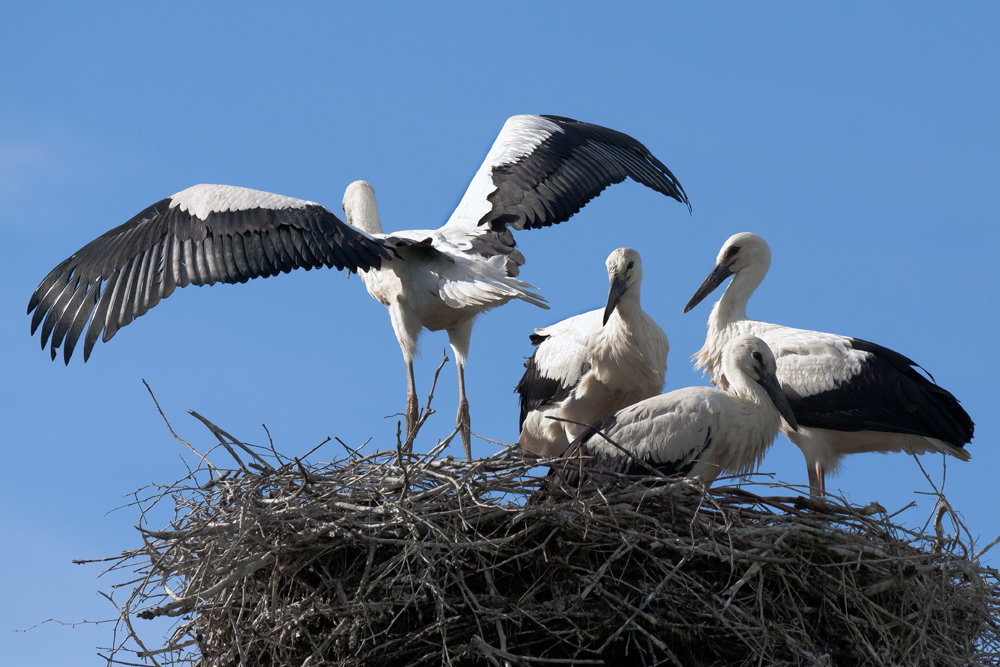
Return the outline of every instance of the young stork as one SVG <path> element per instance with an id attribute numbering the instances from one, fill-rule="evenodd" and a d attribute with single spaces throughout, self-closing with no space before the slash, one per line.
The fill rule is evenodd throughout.
<path id="1" fill-rule="evenodd" d="M 641 476 L 653 472 L 701 479 L 708 486 L 723 472 L 745 474 L 755 469 L 778 433 L 782 417 L 795 429 L 795 416 L 778 383 L 774 356 L 763 340 L 746 334 L 728 341 L 722 356 L 722 365 L 730 380 L 726 390 L 709 387 L 688 387 L 640 401 L 598 422 L 573 443 L 563 456 L 568 460 L 554 464 L 553 473 L 572 486 L 579 486 L 583 475 L 599 480 L 602 472 Z"/>
<path id="2" fill-rule="evenodd" d="M 663 388 L 669 344 L 666 334 L 640 306 L 642 267 L 640 254 L 631 248 L 618 248 L 607 257 L 606 264 L 610 283 L 606 307 L 577 315 L 547 327 L 536 329 L 529 339 L 537 348 L 525 364 L 526 370 L 515 390 L 520 396 L 519 446 L 540 455 L 551 456 L 561 454 L 590 424 L 640 400 L 659 394 Z"/>
<path id="3" fill-rule="evenodd" d="M 963 446 L 973 438 L 973 421 L 952 394 L 918 372 L 914 361 L 894 351 L 864 340 L 827 333 L 799 329 L 748 319 L 746 312 L 747 301 L 768 271 L 771 255 L 767 242 L 753 233 L 740 233 L 729 238 L 720 250 L 715 267 L 685 306 L 685 314 L 730 276 L 734 278 L 711 311 L 705 345 L 695 354 L 696 368 L 704 368 L 715 385 L 724 388 L 731 382 L 723 361 L 722 349 L 735 337 L 750 333 L 766 341 L 776 356 L 779 379 L 798 420 L 799 429 L 782 428 L 786 436 L 803 451 L 807 463 L 811 494 L 819 498 L 825 491 L 825 473 L 836 470 L 839 460 L 846 454 L 871 451 L 942 452 L 966 461 L 971 457 Z"/>
<path id="4" fill-rule="evenodd" d="M 406 425 L 411 433 L 418 415 L 412 364 L 420 329 L 446 330 L 457 361 L 460 400 L 457 422 L 468 455 L 470 451 L 470 422 L 464 382 L 464 370 L 473 320 L 479 313 L 517 298 L 545 308 L 542 298 L 515 277 L 525 258 L 516 250 L 511 230 L 539 228 L 565 221 L 606 187 L 629 178 L 690 206 L 681 185 L 667 167 L 634 138 L 611 129 L 556 116 L 520 115 L 509 118 L 450 218 L 439 229 L 383 233 L 371 187 L 362 181 L 349 186 L 344 201 L 348 223 L 314 202 L 239 187 L 199 184 L 163 199 L 81 248 L 47 275 L 33 293 L 28 306 L 32 334 L 41 326 L 42 348 L 49 342 L 53 360 L 60 346 L 67 364 L 84 329 L 84 361 L 99 337 L 108 342 L 117 331 L 173 293 L 176 287 L 242 282 L 302 268 L 333 267 L 361 272 L 370 294 L 386 306 L 406 363 L 407 389 Z"/>

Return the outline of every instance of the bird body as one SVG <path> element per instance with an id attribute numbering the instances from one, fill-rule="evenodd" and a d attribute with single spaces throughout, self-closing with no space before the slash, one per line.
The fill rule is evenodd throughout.
<path id="1" fill-rule="evenodd" d="M 776 357 L 778 378 L 798 420 L 798 430 L 783 429 L 787 437 L 801 449 L 807 461 L 812 494 L 821 495 L 825 488 L 825 472 L 835 471 L 843 455 L 871 451 L 942 452 L 967 461 L 970 455 L 962 446 L 973 438 L 973 421 L 950 393 L 917 371 L 915 362 L 889 348 L 857 338 L 795 328 L 749 319 L 745 311 L 750 296 L 765 276 L 770 264 L 770 249 L 763 239 L 752 233 L 740 233 L 727 240 L 717 258 L 716 267 L 695 294 L 685 309 L 686 313 L 732 274 L 733 279 L 710 313 L 705 344 L 695 355 L 696 368 L 702 368 L 717 386 L 725 388 L 729 380 L 722 365 L 722 351 L 733 338 L 751 333 L 767 343 Z"/>
<path id="2" fill-rule="evenodd" d="M 649 398 L 629 406 L 597 423 L 574 442 L 564 455 L 565 461 L 555 464 L 557 473 L 573 486 L 580 483 L 580 469 L 572 459 L 577 456 L 583 457 L 582 466 L 590 477 L 604 473 L 640 475 L 652 472 L 698 478 L 708 485 L 722 473 L 746 474 L 757 466 L 778 433 L 782 417 L 795 425 L 795 417 L 777 383 L 774 358 L 764 342 L 750 335 L 731 340 L 725 351 L 723 364 L 732 380 L 725 390 L 709 387 L 687 387 Z"/>
<path id="3" fill-rule="evenodd" d="M 365 181 L 355 181 L 346 189 L 343 205 L 349 223 L 367 231 L 393 249 L 401 261 L 386 261 L 379 266 L 359 271 L 369 293 L 375 299 L 391 309 L 396 303 L 415 323 L 415 332 L 422 327 L 434 331 L 460 326 L 484 310 L 502 305 L 515 297 L 547 309 L 544 298 L 534 292 L 532 286 L 515 278 L 524 258 L 514 249 L 512 238 L 506 255 L 498 250 L 489 255 L 477 254 L 473 249 L 474 231 L 445 227 L 435 230 L 409 230 L 387 234 L 382 233 L 373 187 Z M 407 346 L 412 355 L 415 351 L 415 340 Z"/>
<path id="4" fill-rule="evenodd" d="M 536 350 L 525 365 L 526 370 L 515 391 L 520 394 L 521 409 L 519 445 L 542 456 L 558 455 L 592 423 L 628 405 L 662 392 L 670 344 L 665 333 L 640 306 L 642 266 L 639 253 L 627 247 L 612 251 L 607 260 L 610 285 L 608 303 L 604 308 L 583 313 L 535 331 L 531 338 Z"/>
<path id="5" fill-rule="evenodd" d="M 228 185 L 196 185 L 160 201 L 91 242 L 54 268 L 37 287 L 28 305 L 32 334 L 40 327 L 42 348 L 49 344 L 53 360 L 61 346 L 67 364 L 82 334 L 86 361 L 99 335 L 105 342 L 180 286 L 243 282 L 300 268 L 328 267 L 360 272 L 370 294 L 387 307 L 407 365 L 407 431 L 411 434 L 418 418 L 412 360 L 421 328 L 447 331 L 456 356 L 460 397 L 457 423 L 468 455 L 470 451 L 470 427 L 463 372 L 475 315 L 516 298 L 545 308 L 544 299 L 516 277 L 524 258 L 516 248 L 511 230 L 542 227 L 563 222 L 609 185 L 631 178 L 685 204 L 688 199 L 673 174 L 638 141 L 615 130 L 556 116 L 518 115 L 508 119 L 450 219 L 439 229 L 383 233 L 372 188 L 365 182 L 352 183 L 344 197 L 347 224 L 321 205 L 301 199 Z"/>

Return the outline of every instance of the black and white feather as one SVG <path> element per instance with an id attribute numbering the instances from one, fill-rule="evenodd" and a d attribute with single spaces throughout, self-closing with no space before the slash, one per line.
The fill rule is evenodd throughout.
<path id="1" fill-rule="evenodd" d="M 197 185 L 158 202 L 88 244 L 52 270 L 35 291 L 28 304 L 32 333 L 40 328 L 42 348 L 49 346 L 53 359 L 61 346 L 67 364 L 84 330 L 84 359 L 88 358 L 98 337 L 109 340 L 116 332 L 172 294 L 177 286 L 243 282 L 300 268 L 327 267 L 361 272 L 371 295 L 389 307 L 394 328 L 409 367 L 420 329 L 447 330 L 462 373 L 473 318 L 479 313 L 515 298 L 542 306 L 543 299 L 515 277 L 525 258 L 517 251 L 511 230 L 542 227 L 565 221 L 607 186 L 631 178 L 688 205 L 688 199 L 673 174 L 639 142 L 617 131 L 560 117 L 521 115 L 508 119 L 450 219 L 440 228 L 383 234 L 371 186 L 352 184 L 345 196 L 346 223 L 317 203 L 249 189 L 222 185 Z M 408 427 L 415 421 L 415 395 L 407 408 Z M 467 406 L 459 419 L 464 438 L 468 432 Z"/>
<path id="2" fill-rule="evenodd" d="M 688 387 L 643 400 L 619 411 L 586 430 L 569 448 L 561 459 L 552 463 L 552 474 L 572 486 L 578 486 L 586 479 L 598 484 L 610 475 L 660 475 L 698 478 L 708 485 L 723 473 L 746 474 L 757 466 L 778 433 L 782 417 L 794 426 L 795 417 L 775 377 L 775 360 L 766 344 L 756 337 L 742 336 L 731 341 L 725 349 L 723 365 L 733 380 L 725 391 L 709 387 Z"/>
<path id="3" fill-rule="evenodd" d="M 294 269 L 327 267 L 354 271 L 377 268 L 389 255 L 383 242 L 341 221 L 337 216 L 316 203 L 244 188 L 220 185 L 196 185 L 151 205 L 131 219 L 89 243 L 54 268 L 37 287 L 28 304 L 32 334 L 41 325 L 41 347 L 49 343 L 53 360 L 60 346 L 67 364 L 80 337 L 86 328 L 83 353 L 87 360 L 99 335 L 107 342 L 122 328 L 172 294 L 177 287 L 223 283 L 243 283 L 252 278 L 273 276 Z"/>
<path id="4" fill-rule="evenodd" d="M 729 238 L 720 250 L 715 267 L 685 307 L 688 312 L 730 276 L 734 278 L 710 314 L 706 342 L 695 356 L 697 367 L 705 369 L 714 384 L 724 388 L 729 381 L 721 365 L 721 351 L 732 337 L 750 333 L 766 341 L 777 358 L 778 377 L 800 424 L 797 431 L 784 430 L 789 439 L 801 449 L 807 461 L 811 489 L 815 496 L 825 492 L 825 472 L 834 471 L 845 454 L 873 451 L 940 452 L 968 461 L 970 455 L 963 447 L 973 438 L 974 423 L 952 394 L 918 371 L 914 361 L 888 348 L 864 340 L 822 332 L 799 329 L 748 319 L 745 309 L 750 296 L 766 275 L 771 255 L 767 242 L 753 233 L 740 233 Z"/>
<path id="5" fill-rule="evenodd" d="M 563 117 L 546 115 L 519 115 L 509 118 L 446 225 L 454 227 L 483 226 L 492 230 L 540 228 L 566 221 L 607 187 L 629 178 L 691 207 L 681 185 L 668 168 L 643 145 L 629 135 L 608 128 Z"/>
<path id="6" fill-rule="evenodd" d="M 606 260 L 609 279 L 609 290 L 605 306 L 535 330 L 530 339 L 536 349 L 525 365 L 525 372 L 515 390 L 520 395 L 519 446 L 542 456 L 558 455 L 591 424 L 633 403 L 660 393 L 663 387 L 669 349 L 667 336 L 654 320 L 642 310 L 640 299 L 642 264 L 640 254 L 631 248 L 618 248 Z"/>

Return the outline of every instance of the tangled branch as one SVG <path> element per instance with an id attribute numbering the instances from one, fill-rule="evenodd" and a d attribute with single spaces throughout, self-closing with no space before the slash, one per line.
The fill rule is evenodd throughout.
<path id="1" fill-rule="evenodd" d="M 440 449 L 420 457 L 401 447 L 367 456 L 347 447 L 341 460 L 322 464 L 282 457 L 274 448 L 246 445 L 199 415 L 219 443 L 209 456 L 225 450 L 233 464 L 216 465 L 199 453 L 199 466 L 179 482 L 154 489 L 137 503 L 142 512 L 141 545 L 112 560 L 107 571 L 126 576 L 108 597 L 120 612 L 118 640 L 108 663 L 161 665 L 488 664 L 718 664 L 997 664 L 1000 650 L 1000 582 L 997 571 L 979 565 L 968 533 L 945 503 L 930 532 L 902 529 L 879 507 L 811 507 L 779 485 L 702 489 L 689 482 L 620 479 L 593 493 L 537 493 L 546 482 L 536 465 L 509 447 L 491 457 L 466 462 L 440 456 Z M 141 619 L 176 618 L 171 634 L 154 643 L 141 639 Z M 149 527 L 143 517 L 162 502 L 173 504 L 173 520 L 161 530 Z"/>

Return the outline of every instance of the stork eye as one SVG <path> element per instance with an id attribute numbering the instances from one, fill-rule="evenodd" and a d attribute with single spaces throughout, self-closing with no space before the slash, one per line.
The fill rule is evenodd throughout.
<path id="1" fill-rule="evenodd" d="M 729 248 L 726 253 L 725 256 L 726 259 L 732 259 L 739 251 L 741 247 L 734 245 Z"/>
<path id="2" fill-rule="evenodd" d="M 760 351 L 754 350 L 751 354 L 752 358 L 759 363 L 763 364 L 762 357 Z"/>
<path id="3" fill-rule="evenodd" d="M 635 262 L 634 261 L 630 261 L 627 265 L 626 268 L 627 270 L 631 270 L 634 266 Z"/>

